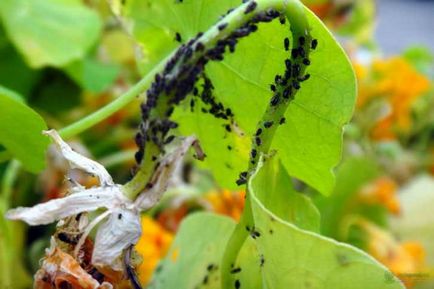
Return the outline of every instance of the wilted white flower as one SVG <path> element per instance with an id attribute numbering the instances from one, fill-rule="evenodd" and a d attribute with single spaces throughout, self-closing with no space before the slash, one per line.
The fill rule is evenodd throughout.
<path id="1" fill-rule="evenodd" d="M 134 201 L 127 198 L 123 192 L 123 186 L 114 183 L 112 178 L 102 165 L 72 150 L 70 146 L 64 142 L 55 130 L 51 130 L 43 132 L 52 138 L 61 153 L 69 163 L 70 167 L 82 170 L 97 177 L 100 182 L 99 186 L 87 189 L 77 183 L 69 195 L 27 208 L 20 207 L 7 212 L 6 217 L 12 220 L 22 220 L 31 225 L 45 225 L 80 213 L 94 211 L 100 208 L 107 209 L 95 218 L 83 231 L 83 235 L 78 243 L 75 251 L 78 252 L 86 237 L 97 224 L 105 219 L 104 223 L 100 225 L 97 231 L 92 258 L 92 264 L 99 266 L 109 266 L 115 270 L 122 270 L 122 264 L 119 258 L 124 250 L 137 242 L 141 234 L 140 212 L 153 207 L 160 199 L 167 188 L 169 182 L 176 168 L 182 160 L 184 155 L 191 146 L 198 148 L 196 139 L 192 137 L 185 138 L 179 146 L 161 160 L 155 170 L 146 188 Z"/>

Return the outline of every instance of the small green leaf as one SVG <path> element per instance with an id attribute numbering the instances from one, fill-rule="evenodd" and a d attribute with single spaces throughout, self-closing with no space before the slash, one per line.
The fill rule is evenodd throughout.
<path id="1" fill-rule="evenodd" d="M 149 288 L 175 288 L 179 289 L 204 288 L 211 288 L 216 289 L 221 288 L 220 283 L 220 261 L 227 241 L 235 226 L 234 222 L 229 218 L 207 213 L 197 213 L 190 216 L 183 221 L 174 241 L 165 259 L 161 261 L 156 270 Z"/>
<path id="2" fill-rule="evenodd" d="M 32 172 L 37 172 L 41 170 L 45 167 L 45 152 L 49 142 L 48 138 L 42 135 L 42 131 L 48 129 L 42 117 L 33 110 L 24 104 L 21 97 L 14 93 L 4 88 L 0 87 L 0 106 L 3 110 L 0 114 L 0 144 L 4 146 L 12 155 L 20 161 L 26 169 Z"/>
<path id="3" fill-rule="evenodd" d="M 250 186 L 254 188 L 259 199 L 261 199 L 263 205 L 271 210 L 278 216 L 285 221 L 293 224 L 302 229 L 319 232 L 320 220 L 319 212 L 308 197 L 296 192 L 293 187 L 291 179 L 282 165 L 276 155 L 259 164 L 258 170 L 250 181 Z"/>
<path id="4" fill-rule="evenodd" d="M 0 3 L 0 17 L 2 18 L 7 34 L 17 48 L 25 57 L 30 66 L 35 68 L 45 66 L 62 66 L 85 55 L 98 38 L 101 28 L 101 22 L 96 13 L 88 8 L 80 0 L 2 0 Z"/>

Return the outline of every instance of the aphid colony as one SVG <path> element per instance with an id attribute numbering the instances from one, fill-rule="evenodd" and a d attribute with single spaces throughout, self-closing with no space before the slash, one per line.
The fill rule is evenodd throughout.
<path id="1" fill-rule="evenodd" d="M 216 42 L 213 47 L 206 47 L 206 43 L 201 42 L 203 32 L 198 33 L 193 39 L 181 45 L 174 55 L 167 63 L 162 73 L 156 75 L 154 81 L 147 92 L 147 100 L 141 105 L 142 121 L 135 139 L 138 146 L 138 150 L 135 156 L 137 163 L 140 164 L 145 155 L 145 145 L 150 142 L 158 149 L 152 153 L 164 152 L 164 146 L 174 140 L 174 135 L 169 134 L 170 129 L 177 128 L 177 124 L 169 119 L 175 107 L 191 93 L 190 108 L 192 111 L 198 101 L 202 102 L 206 107 L 200 108 L 202 112 L 209 113 L 215 117 L 231 121 L 223 126 L 226 131 L 231 133 L 234 116 L 230 108 L 225 108 L 223 104 L 215 99 L 212 92 L 214 87 L 211 81 L 204 73 L 204 67 L 210 61 L 223 61 L 225 51 L 234 52 L 239 39 L 247 36 L 258 29 L 257 23 L 264 22 L 269 22 L 278 17 L 281 24 L 285 24 L 285 17 L 273 9 L 254 13 L 258 4 L 254 1 L 246 1 L 244 14 L 252 14 L 251 18 L 244 24 Z M 292 49 L 289 38 L 285 38 L 283 45 L 286 52 L 291 49 L 291 59 L 285 59 L 285 72 L 281 75 L 276 75 L 274 84 L 269 87 L 273 93 L 270 102 L 271 109 L 277 109 L 279 105 L 292 100 L 301 83 L 310 78 L 309 74 L 302 75 L 305 66 L 311 65 L 308 56 L 309 49 L 315 49 L 317 45 L 317 40 L 312 40 L 310 44 L 304 36 L 300 36 L 295 42 Z M 259 156 L 260 148 L 264 143 L 263 138 L 267 138 L 266 130 L 272 128 L 275 122 L 271 119 L 262 122 L 261 133 L 263 129 L 265 134 L 257 133 L 253 140 L 253 147 L 250 154 L 251 164 L 255 164 Z M 247 173 L 243 171 L 237 181 L 238 186 L 247 182 Z M 218 31 L 225 31 L 229 24 L 221 21 L 215 26 Z M 175 33 L 175 40 L 181 42 L 182 40 L 181 34 Z M 285 117 L 281 117 L 276 123 L 285 124 Z M 202 79 L 201 92 L 196 85 Z M 149 157 L 154 161 L 158 158 L 154 155 Z M 225 15 L 234 11 L 230 8 Z M 228 146 L 229 151 L 233 148 Z"/>
<path id="2" fill-rule="evenodd" d="M 222 39 L 218 40 L 214 47 L 208 48 L 200 40 L 203 35 L 201 32 L 188 42 L 182 45 L 167 63 L 162 73 L 156 75 L 154 81 L 147 92 L 147 100 L 141 105 L 142 119 L 138 132 L 135 138 L 138 149 L 135 155 L 136 160 L 139 165 L 145 154 L 145 143 L 152 142 L 160 152 L 164 151 L 163 147 L 175 138 L 168 132 L 179 125 L 169 119 L 174 109 L 174 105 L 179 104 L 189 94 L 193 91 L 193 95 L 198 96 L 198 90 L 195 86 L 199 79 L 204 79 L 203 90 L 199 98 L 204 103 L 210 106 L 209 110 L 202 109 L 218 118 L 227 119 L 233 117 L 231 110 L 223 107 L 221 103 L 216 101 L 211 92 L 213 87 L 211 82 L 203 73 L 205 65 L 211 60 L 222 60 L 227 47 L 230 52 L 234 52 L 238 39 L 244 37 L 257 30 L 256 22 L 268 22 L 281 15 L 276 11 L 270 10 L 255 15 L 246 23 Z M 256 7 L 256 2 L 252 1 L 247 6 L 245 13 L 252 13 Z M 220 23 L 216 26 L 219 31 L 224 30 L 229 23 Z M 182 38 L 180 34 L 176 33 L 175 40 L 181 42 Z M 196 103 L 193 99 L 190 104 L 192 109 Z M 225 126 L 227 131 L 231 130 L 230 126 Z M 163 94 L 167 97 L 159 97 Z M 151 159 L 157 159 L 154 155 Z M 229 10 L 227 14 L 233 11 Z M 158 109 L 154 110 L 158 105 Z"/>
<path id="3" fill-rule="evenodd" d="M 276 130 L 275 123 L 281 125 L 286 122 L 286 118 L 280 115 L 280 119 L 276 120 L 276 113 L 279 109 L 279 105 L 283 104 L 286 105 L 293 99 L 296 93 L 301 87 L 301 83 L 309 79 L 311 74 L 304 74 L 304 69 L 312 63 L 308 57 L 309 52 L 317 47 L 318 41 L 315 39 L 309 42 L 310 36 L 307 35 L 303 36 L 299 36 L 298 39 L 293 39 L 293 46 L 291 50 L 290 39 L 286 37 L 283 41 L 283 46 L 286 51 L 290 52 L 291 58 L 284 61 L 285 65 L 285 72 L 281 75 L 276 75 L 274 83 L 269 86 L 273 96 L 270 98 L 269 107 L 266 113 L 266 119 L 257 129 L 252 142 L 252 148 L 250 154 L 250 162 L 252 166 L 257 162 L 261 151 L 268 151 L 269 147 L 264 147 L 264 140 L 269 139 Z M 241 172 L 236 183 L 239 185 L 246 184 L 248 177 L 248 172 Z M 280 109 L 279 114 L 283 115 L 284 110 Z M 286 23 L 281 20 L 280 23 Z"/>

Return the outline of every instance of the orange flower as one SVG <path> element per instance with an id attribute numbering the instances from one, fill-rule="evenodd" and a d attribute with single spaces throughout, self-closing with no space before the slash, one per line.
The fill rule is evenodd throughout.
<path id="1" fill-rule="evenodd" d="M 423 75 L 417 72 L 404 58 L 394 57 L 386 60 L 376 60 L 372 65 L 368 74 L 367 69 L 359 64 L 355 64 L 355 68 L 359 83 L 359 95 L 357 103 L 357 107 L 362 107 L 372 100 L 379 98 L 386 100 L 390 107 L 391 111 L 385 118 L 381 119 L 372 132 L 372 138 L 379 140 L 386 140 L 396 138 L 396 132 L 407 132 L 411 126 L 411 109 L 416 99 L 428 91 L 430 84 L 429 80 Z"/>
<path id="2" fill-rule="evenodd" d="M 365 222 L 361 223 L 363 229 L 368 233 L 368 239 L 369 237 L 367 252 L 387 267 L 404 282 L 407 288 L 411 288 L 415 282 L 409 278 L 412 274 L 422 273 L 425 269 L 425 252 L 423 246 L 417 242 L 408 242 L 400 243 L 395 240 L 390 234 L 371 223 Z"/>
<path id="3" fill-rule="evenodd" d="M 219 214 L 222 214 L 231 217 L 236 220 L 239 220 L 244 207 L 245 191 L 232 192 L 228 190 L 224 190 L 220 192 L 212 192 L 208 193 L 205 197 L 207 201 L 211 204 L 211 210 Z"/>
<path id="4" fill-rule="evenodd" d="M 143 261 L 138 268 L 138 275 L 142 285 L 146 285 L 150 281 L 152 274 L 158 263 L 166 254 L 170 246 L 173 239 L 173 235 L 159 224 L 151 218 L 147 216 L 142 216 L 142 235 L 135 247 L 138 253 L 143 257 Z"/>
<path id="5" fill-rule="evenodd" d="M 400 206 L 399 201 L 397 197 L 397 184 L 391 179 L 387 177 L 381 177 L 367 185 L 362 188 L 359 193 L 359 197 L 361 202 L 369 204 L 381 204 L 386 208 L 393 214 L 399 214 L 400 210 Z"/>

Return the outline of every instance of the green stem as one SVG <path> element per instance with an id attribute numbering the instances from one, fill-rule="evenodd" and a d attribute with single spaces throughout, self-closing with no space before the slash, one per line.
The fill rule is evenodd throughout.
<path id="1" fill-rule="evenodd" d="M 1 273 L 0 283 L 3 287 L 1 288 L 12 288 L 14 280 L 12 280 L 14 269 L 11 265 L 15 263 L 16 255 L 15 245 L 13 244 L 14 240 L 14 230 L 12 230 L 11 224 L 3 217 L 7 210 L 8 210 L 13 189 L 12 189 L 21 166 L 19 162 L 14 160 L 9 163 L 3 175 L 1 186 L 0 209 L 0 213 L 2 217 L 0 221 L 0 265 Z"/>
<path id="2" fill-rule="evenodd" d="M 125 151 L 120 151 L 110 155 L 104 157 L 99 160 L 99 161 L 103 166 L 107 168 L 116 166 L 128 161 L 133 161 L 136 150 L 129 150 Z"/>
<path id="3" fill-rule="evenodd" d="M 253 227 L 254 223 L 250 194 L 247 192 L 245 206 L 241 218 L 227 244 L 225 252 L 222 261 L 222 288 L 233 288 L 232 279 L 229 273 L 231 269 L 236 263 L 237 256 L 249 233 L 246 227 Z M 260 155 L 268 153 L 277 128 L 287 109 L 290 102 L 289 100 L 275 106 L 270 104 L 267 109 L 257 127 L 262 131 L 260 136 L 261 142 L 257 143 L 254 136 L 252 140 L 252 148 L 256 153 L 251 156 L 249 162 L 249 168 L 248 172 L 249 176 L 255 171 Z M 303 5 L 298 1 L 263 0 L 259 0 L 257 10 L 262 11 L 272 8 L 284 13 L 286 17 L 291 24 L 291 30 L 293 42 L 297 41 L 301 36 L 305 38 L 304 50 L 307 58 L 310 48 L 311 38 L 309 32 L 309 26 L 304 11 Z M 295 63 L 300 64 L 302 68 L 300 72 L 302 76 L 304 72 L 304 65 L 302 65 L 301 60 L 291 59 Z M 289 99 L 294 99 L 297 90 L 293 90 Z M 279 87 L 276 92 L 282 94 L 284 87 Z M 264 126 L 265 122 L 273 124 L 269 128 L 268 125 Z"/>
<path id="4" fill-rule="evenodd" d="M 162 70 L 166 62 L 171 56 L 170 55 L 156 66 L 137 83 L 133 86 L 126 92 L 113 101 L 109 103 L 100 109 L 85 117 L 62 129 L 59 132 L 62 138 L 66 139 L 76 135 L 97 124 L 115 113 L 127 105 L 135 99 L 147 89 L 152 82 L 154 78 L 155 74 Z"/>

